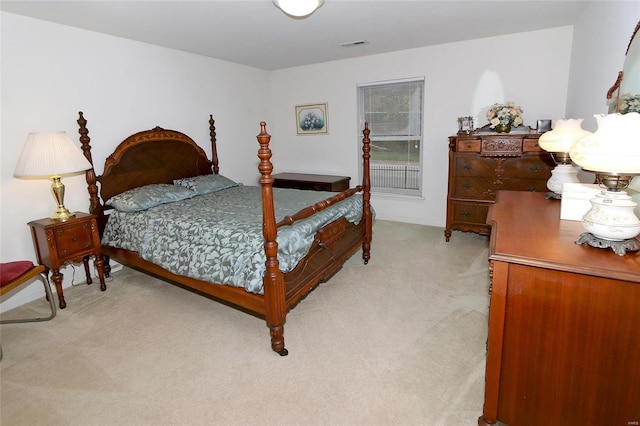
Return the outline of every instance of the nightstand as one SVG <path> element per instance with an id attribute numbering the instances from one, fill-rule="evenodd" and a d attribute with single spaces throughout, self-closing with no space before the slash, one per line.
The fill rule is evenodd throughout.
<path id="1" fill-rule="evenodd" d="M 104 258 L 102 254 L 96 216 L 80 212 L 76 212 L 74 217 L 64 222 L 52 220 L 48 218 L 28 222 L 31 230 L 38 263 L 46 266 L 52 270 L 51 278 L 55 285 L 59 300 L 59 305 L 62 310 L 66 307 L 62 288 L 63 274 L 59 272 L 61 267 L 69 263 L 83 263 L 86 276 L 87 285 L 92 283 L 89 265 L 89 258 L 94 257 L 102 291 L 106 290 L 104 274 Z"/>
<path id="2" fill-rule="evenodd" d="M 325 191 L 340 192 L 349 189 L 350 177 L 344 176 L 322 175 L 298 173 L 280 173 L 272 175 L 274 180 L 273 187 L 286 188 L 321 191 Z"/>

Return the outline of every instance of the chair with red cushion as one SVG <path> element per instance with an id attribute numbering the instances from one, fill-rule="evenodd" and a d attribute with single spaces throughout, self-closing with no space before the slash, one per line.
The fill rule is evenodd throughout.
<path id="1" fill-rule="evenodd" d="M 50 287 L 47 275 L 47 268 L 42 265 L 35 265 L 30 261 L 13 261 L 15 262 L 0 263 L 0 297 L 22 285 L 31 283 L 35 277 L 40 279 L 44 285 L 47 300 L 49 301 L 51 312 L 50 316 L 46 317 L 0 320 L 0 324 L 48 321 L 55 317 L 56 313 L 56 309 L 55 304 Z M 2 350 L 0 346 L 0 360 L 2 357 Z"/>

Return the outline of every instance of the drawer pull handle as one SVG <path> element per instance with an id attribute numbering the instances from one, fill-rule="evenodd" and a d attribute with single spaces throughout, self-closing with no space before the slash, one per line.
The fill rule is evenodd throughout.
<path id="1" fill-rule="evenodd" d="M 466 164 L 464 167 L 465 170 L 470 171 L 472 170 L 472 166 L 470 164 Z"/>
<path id="2" fill-rule="evenodd" d="M 461 216 L 466 217 L 470 216 L 470 213 L 467 211 L 462 211 L 461 214 Z"/>
<path id="3" fill-rule="evenodd" d="M 463 188 L 468 189 L 466 190 L 471 189 L 472 185 L 469 183 L 465 183 L 464 185 L 463 183 Z"/>
<path id="4" fill-rule="evenodd" d="M 532 166 L 531 168 L 530 166 L 530 171 L 535 172 L 536 172 L 540 171 L 540 167 L 538 166 Z"/>
<path id="5" fill-rule="evenodd" d="M 78 242 L 79 241 L 78 237 L 73 237 L 75 238 L 72 238 L 73 243 L 74 242 Z"/>
<path id="6" fill-rule="evenodd" d="M 529 190 L 531 192 L 537 192 L 537 189 L 534 187 L 530 187 Z"/>

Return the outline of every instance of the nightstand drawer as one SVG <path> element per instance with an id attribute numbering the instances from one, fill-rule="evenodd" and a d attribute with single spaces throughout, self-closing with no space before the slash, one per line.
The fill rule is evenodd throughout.
<path id="1" fill-rule="evenodd" d="M 65 227 L 55 229 L 53 233 L 59 259 L 63 261 L 68 258 L 74 257 L 86 251 L 92 251 L 94 246 L 91 222 L 85 221 L 80 223 Z"/>

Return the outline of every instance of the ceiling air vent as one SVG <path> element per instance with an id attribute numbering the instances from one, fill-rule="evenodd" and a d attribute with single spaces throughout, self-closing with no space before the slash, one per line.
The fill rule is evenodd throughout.
<path id="1" fill-rule="evenodd" d="M 360 45 L 368 44 L 369 43 L 365 40 L 359 40 L 355 41 L 340 43 L 340 46 L 345 47 L 359 46 Z"/>

